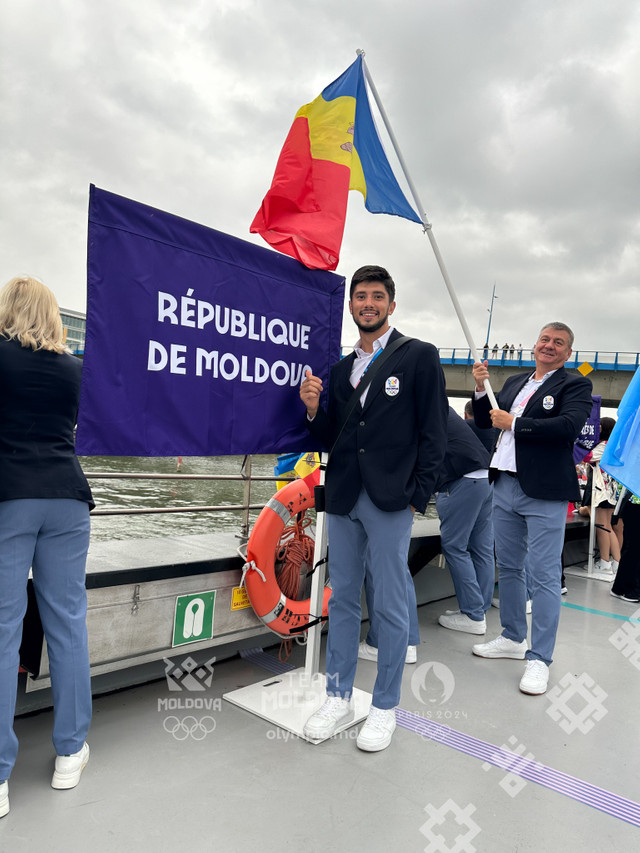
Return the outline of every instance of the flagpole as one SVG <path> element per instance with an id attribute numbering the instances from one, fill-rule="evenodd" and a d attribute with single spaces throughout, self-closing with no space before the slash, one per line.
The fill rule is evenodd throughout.
<path id="1" fill-rule="evenodd" d="M 364 58 L 365 54 L 364 50 L 358 49 L 357 54 L 362 57 L 362 64 L 366 80 L 370 88 L 390 138 L 396 154 L 412 194 L 423 224 L 423 229 L 428 237 L 446 286 L 475 362 L 481 362 L 480 354 L 476 347 L 465 317 L 452 284 L 434 235 L 425 210 L 420 199 L 417 189 L 412 179 L 394 133 L 387 115 L 369 71 Z M 484 386 L 493 408 L 498 409 L 498 404 L 490 383 L 489 379 L 484 379 Z"/>

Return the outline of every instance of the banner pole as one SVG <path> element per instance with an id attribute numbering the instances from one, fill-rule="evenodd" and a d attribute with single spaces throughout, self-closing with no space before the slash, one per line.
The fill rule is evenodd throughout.
<path id="1" fill-rule="evenodd" d="M 599 469 L 599 463 L 596 461 L 592 471 L 591 489 L 590 516 L 589 541 L 588 546 L 589 552 L 587 570 L 589 576 L 594 573 L 595 530 L 595 512 L 596 508 L 595 497 L 595 479 L 596 469 Z"/>
<path id="2" fill-rule="evenodd" d="M 423 224 L 423 229 L 428 237 L 446 286 L 475 362 L 481 362 L 480 353 L 476 347 L 465 317 L 449 276 L 426 213 L 421 201 L 416 187 L 412 179 L 389 120 L 367 66 L 364 58 L 365 54 L 363 50 L 357 50 L 357 54 L 362 57 L 362 65 L 366 79 L 382 118 L 399 162 L 410 189 L 419 214 Z M 484 379 L 484 386 L 493 408 L 498 409 L 497 401 L 491 386 L 489 379 Z"/>
<path id="3" fill-rule="evenodd" d="M 313 563 L 316 568 L 312 575 L 312 579 L 310 595 L 310 619 L 322 613 L 323 600 L 326 572 L 327 543 L 326 520 L 324 509 L 316 512 L 316 527 Z M 305 678 L 309 683 L 318 676 L 319 668 L 322 621 L 307 630 L 305 665 Z M 319 487 L 324 487 L 326 465 L 328 460 L 328 454 L 324 451 L 321 455 Z"/>

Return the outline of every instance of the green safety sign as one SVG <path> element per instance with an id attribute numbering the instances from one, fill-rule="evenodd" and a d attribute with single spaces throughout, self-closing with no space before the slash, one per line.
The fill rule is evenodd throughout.
<path id="1" fill-rule="evenodd" d="M 216 590 L 207 591 L 176 597 L 173 637 L 172 647 L 176 646 L 211 639 L 213 635 L 214 610 Z"/>

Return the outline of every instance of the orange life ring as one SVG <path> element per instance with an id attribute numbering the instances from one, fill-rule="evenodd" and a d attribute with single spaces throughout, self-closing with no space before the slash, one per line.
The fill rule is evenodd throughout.
<path id="1" fill-rule="evenodd" d="M 284 527 L 297 513 L 314 507 L 314 493 L 304 478 L 289 483 L 281 489 L 268 501 L 255 522 L 247 546 L 247 559 L 248 569 L 245 574 L 244 583 L 251 604 L 256 614 L 268 628 L 283 637 L 291 637 L 291 629 L 307 626 L 310 620 L 310 599 L 294 600 L 284 595 L 277 582 L 275 571 L 275 552 Z M 325 587 L 323 594 L 322 617 L 327 618 L 331 588 Z"/>

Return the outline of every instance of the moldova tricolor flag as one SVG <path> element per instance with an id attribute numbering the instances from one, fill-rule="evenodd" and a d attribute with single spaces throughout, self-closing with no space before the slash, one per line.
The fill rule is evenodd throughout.
<path id="1" fill-rule="evenodd" d="M 304 106 L 297 113 L 278 160 L 272 184 L 250 228 L 251 232 L 258 233 L 275 249 L 297 259 L 309 268 L 332 270 L 337 267 L 344 228 L 349 190 L 358 189 L 364 196 L 366 209 L 373 213 L 394 214 L 421 224 L 421 219 L 407 201 L 395 178 L 380 141 L 371 111 L 364 77 L 362 55 L 311 103 Z"/>

